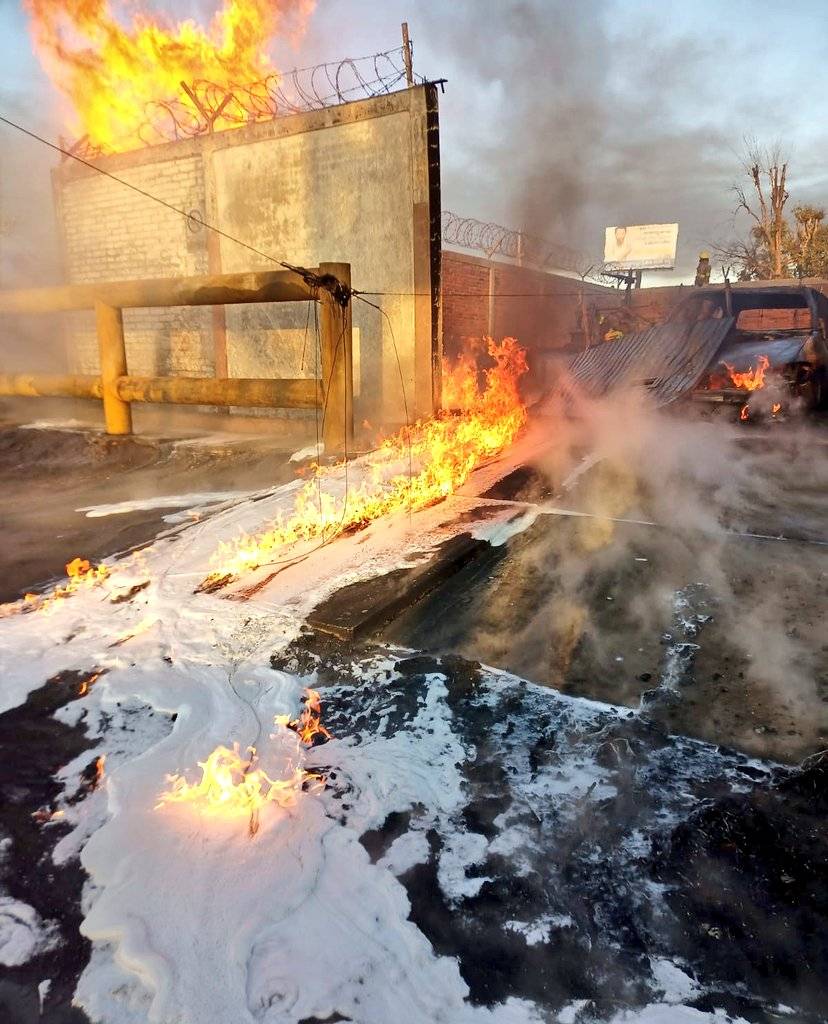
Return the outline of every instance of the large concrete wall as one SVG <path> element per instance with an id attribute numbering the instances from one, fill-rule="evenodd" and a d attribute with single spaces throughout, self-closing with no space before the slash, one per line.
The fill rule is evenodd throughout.
<path id="1" fill-rule="evenodd" d="M 379 310 L 357 300 L 353 307 L 355 354 L 355 413 L 359 421 L 401 423 L 407 411 L 425 416 L 431 411 L 440 357 L 437 317 L 439 289 L 439 160 L 436 88 L 423 86 L 388 95 L 107 158 L 99 166 L 177 207 L 194 213 L 258 252 L 208 230 L 90 170 L 67 162 L 56 172 L 54 182 L 69 282 L 274 269 L 272 258 L 310 267 L 323 262 L 350 262 L 353 283 Z M 314 320 L 305 304 L 269 305 L 209 310 L 137 310 L 125 314 L 129 367 L 134 373 L 287 377 L 315 375 Z M 77 317 L 70 339 L 71 367 L 80 372 L 96 372 L 98 363 L 90 317 Z"/>

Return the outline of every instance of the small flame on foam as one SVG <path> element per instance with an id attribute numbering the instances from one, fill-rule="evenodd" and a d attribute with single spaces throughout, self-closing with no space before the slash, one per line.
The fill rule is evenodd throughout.
<path id="1" fill-rule="evenodd" d="M 252 837 L 258 831 L 260 811 L 271 804 L 283 808 L 294 806 L 300 793 L 310 785 L 318 787 L 325 781 L 318 773 L 305 770 L 300 764 L 304 748 L 313 744 L 318 735 L 330 739 L 331 733 L 320 724 L 321 702 L 318 691 L 307 689 L 304 697 L 305 707 L 297 720 L 291 720 L 289 716 L 275 716 L 274 724 L 290 728 L 296 735 L 297 763 L 288 760 L 283 777 L 273 778 L 258 765 L 258 753 L 254 747 L 247 747 L 246 756 L 242 756 L 237 742 L 231 748 L 220 744 L 199 766 L 202 777 L 195 783 L 188 782 L 183 776 L 176 774 L 167 777 L 170 788 L 161 794 L 156 809 L 175 803 L 196 804 L 204 810 L 226 817 L 248 817 L 248 832 Z"/>

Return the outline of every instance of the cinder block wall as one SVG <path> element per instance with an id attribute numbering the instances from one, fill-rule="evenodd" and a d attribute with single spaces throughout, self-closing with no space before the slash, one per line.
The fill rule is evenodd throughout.
<path id="1" fill-rule="evenodd" d="M 71 283 L 207 274 L 207 256 L 204 232 L 193 232 L 184 218 L 99 174 L 69 177 L 65 172 L 56 191 L 67 275 Z M 130 371 L 142 375 L 209 375 L 214 373 L 209 311 L 203 307 L 124 311 Z M 205 188 L 202 159 L 195 155 L 118 168 L 118 177 L 183 210 L 203 210 Z M 98 373 L 98 351 L 92 314 L 74 314 L 67 342 L 71 369 L 81 373 Z"/>
<path id="2" fill-rule="evenodd" d="M 315 266 L 322 262 L 350 262 L 353 287 L 368 292 L 379 309 L 354 301 L 355 417 L 392 424 L 402 422 L 404 405 L 422 415 L 431 413 L 433 365 L 440 362 L 436 319 L 439 278 L 439 159 L 436 87 L 423 86 L 379 97 L 105 158 L 99 166 L 176 207 L 193 213 L 262 253 L 299 265 Z M 81 282 L 281 269 L 271 260 L 220 236 L 86 168 L 67 161 L 53 176 L 68 281 Z M 217 328 L 210 309 L 138 310 L 124 313 L 130 372 L 163 375 L 213 375 L 225 350 L 229 376 L 310 377 L 316 373 L 313 321 L 306 303 L 226 307 L 223 328 Z M 92 317 L 85 314 L 74 317 L 68 343 L 70 368 L 78 372 L 98 372 Z M 400 366 L 406 390 L 404 403 L 400 381 Z"/>

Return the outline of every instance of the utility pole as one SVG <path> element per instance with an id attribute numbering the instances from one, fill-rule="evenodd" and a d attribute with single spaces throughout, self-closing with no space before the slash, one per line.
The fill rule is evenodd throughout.
<path id="1" fill-rule="evenodd" d="M 403 54 L 407 87 L 411 88 L 414 84 L 413 68 L 412 49 L 407 22 L 403 22 L 401 28 L 402 28 Z"/>

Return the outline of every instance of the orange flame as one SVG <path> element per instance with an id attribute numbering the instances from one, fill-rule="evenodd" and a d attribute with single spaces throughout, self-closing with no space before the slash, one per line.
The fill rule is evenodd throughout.
<path id="1" fill-rule="evenodd" d="M 283 724 L 295 732 L 302 743 L 308 746 L 314 745 L 317 736 L 326 740 L 332 738 L 331 734 L 321 723 L 321 699 L 318 691 L 308 688 L 303 699 L 305 703 L 305 707 L 297 720 L 287 720 L 282 716 L 277 716 L 275 720 L 276 724 Z"/>
<path id="2" fill-rule="evenodd" d="M 755 371 L 752 366 L 747 372 L 738 372 L 729 364 L 725 363 L 734 387 L 752 392 L 765 387 L 765 372 L 771 364 L 767 356 L 761 354 Z"/>
<path id="3" fill-rule="evenodd" d="M 480 387 L 477 365 L 464 357 L 453 367 L 444 367 L 444 394 L 461 410 L 459 415 L 443 414 L 433 419 L 418 422 L 383 442 L 372 456 L 366 478 L 344 496 L 328 493 L 323 485 L 331 475 L 330 468 L 320 467 L 298 492 L 293 512 L 286 518 L 280 516 L 269 530 L 257 536 L 244 536 L 234 542 L 221 545 L 212 560 L 218 566 L 203 582 L 200 589 L 209 590 L 222 586 L 239 575 L 264 564 L 276 552 L 296 542 L 331 539 L 338 534 L 367 526 L 374 519 L 397 511 L 421 509 L 447 497 L 466 481 L 474 468 L 509 445 L 525 422 L 526 412 L 518 391 L 518 380 L 527 370 L 525 351 L 513 337 L 498 343 L 488 338 L 485 345 L 495 365 L 483 372 L 484 386 Z"/>
<path id="4" fill-rule="evenodd" d="M 90 688 L 97 680 L 101 676 L 101 672 L 97 671 L 82 680 L 79 685 L 78 692 L 79 697 L 86 695 Z"/>
<path id="5" fill-rule="evenodd" d="M 252 837 L 258 829 L 260 810 L 271 803 L 284 808 L 293 806 L 306 783 L 322 781 L 320 776 L 288 763 L 284 777 L 274 780 L 263 769 L 256 767 L 259 758 L 254 747 L 247 748 L 250 757 L 242 758 L 237 744 L 231 749 L 223 745 L 217 746 L 204 762 L 197 762 L 202 774 L 198 783 L 188 783 L 182 775 L 172 775 L 167 778 L 171 788 L 162 793 L 157 807 L 176 802 L 198 803 L 210 811 L 217 811 L 230 816 L 249 816 L 249 832 Z M 307 689 L 304 696 L 305 706 L 298 720 L 291 720 L 289 716 L 276 716 L 275 724 L 287 726 L 297 734 L 297 742 L 310 746 L 317 735 L 332 736 L 321 724 L 321 701 L 318 691 Z"/>
<path id="6" fill-rule="evenodd" d="M 749 408 L 747 404 L 746 404 L 741 407 L 739 417 L 741 421 L 747 421 L 749 418 Z"/>
<path id="7" fill-rule="evenodd" d="M 781 403 L 773 403 L 771 410 L 771 415 L 776 416 L 780 412 L 782 407 Z"/>
<path id="8" fill-rule="evenodd" d="M 44 594 L 25 593 L 21 601 L 0 605 L 0 618 L 6 617 L 20 611 L 37 611 L 50 613 L 57 603 L 82 589 L 89 589 L 102 583 L 110 574 L 110 568 L 104 564 L 92 565 L 88 560 L 77 557 L 66 564 L 65 569 L 68 578 L 66 583 L 58 585 L 51 591 Z"/>
<path id="9" fill-rule="evenodd" d="M 306 19 L 315 7 L 315 0 L 225 0 L 206 29 L 187 19 L 175 25 L 145 11 L 135 13 L 130 26 L 124 28 L 108 0 L 25 0 L 37 55 L 50 77 L 71 103 L 73 109 L 72 130 L 103 151 L 116 152 L 145 146 L 147 118 L 153 114 L 159 123 L 167 116 L 165 105 L 176 99 L 197 124 L 203 118 L 182 85 L 204 80 L 230 92 L 234 85 L 255 83 L 275 71 L 267 54 L 267 42 L 280 30 L 290 29 L 290 37 L 301 35 Z M 213 123 L 214 131 L 238 125 L 220 116 Z"/>
<path id="10" fill-rule="evenodd" d="M 274 780 L 263 770 L 255 767 L 258 759 L 254 747 L 247 748 L 250 755 L 247 759 L 241 757 L 238 744 L 234 743 L 232 750 L 223 745 L 217 746 L 204 762 L 197 762 L 203 776 L 197 783 L 189 784 L 183 776 L 175 775 L 167 777 L 172 788 L 161 795 L 158 807 L 175 802 L 196 802 L 211 811 L 218 811 L 225 815 L 249 817 L 251 834 L 258 830 L 258 812 L 270 802 L 282 807 L 294 806 L 306 774 L 297 766 L 286 778 Z"/>

